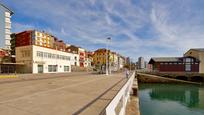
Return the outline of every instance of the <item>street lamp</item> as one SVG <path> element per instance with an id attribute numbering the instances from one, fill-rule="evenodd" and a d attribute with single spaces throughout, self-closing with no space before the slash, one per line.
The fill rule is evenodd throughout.
<path id="1" fill-rule="evenodd" d="M 130 72 L 132 68 L 131 56 L 130 59 Z"/>
<path id="2" fill-rule="evenodd" d="M 108 44 L 111 39 L 110 37 L 107 38 L 106 49 L 106 75 L 109 75 L 109 70 L 108 67 L 109 69 L 108 64 L 109 60 L 108 53 Z"/>

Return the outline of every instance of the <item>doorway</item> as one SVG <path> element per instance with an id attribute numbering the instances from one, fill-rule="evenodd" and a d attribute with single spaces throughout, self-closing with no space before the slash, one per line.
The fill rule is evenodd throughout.
<path id="1" fill-rule="evenodd" d="M 43 65 L 38 65 L 38 73 L 43 73 Z"/>

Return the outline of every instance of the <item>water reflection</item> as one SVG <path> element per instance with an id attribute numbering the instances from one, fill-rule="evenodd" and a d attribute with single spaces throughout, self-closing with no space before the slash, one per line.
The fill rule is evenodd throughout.
<path id="1" fill-rule="evenodd" d="M 160 114 L 171 115 L 177 114 L 180 115 L 179 113 L 185 113 L 185 115 L 197 114 L 198 115 L 204 115 L 204 87 L 192 85 L 188 85 L 170 84 L 140 84 L 139 87 L 139 94 L 141 110 L 141 113 L 145 115 L 151 114 L 152 115 L 160 113 Z"/>
<path id="2" fill-rule="evenodd" d="M 163 100 L 175 101 L 180 102 L 180 103 L 185 105 L 186 106 L 190 107 L 194 107 L 198 105 L 199 103 L 199 88 L 197 87 L 190 87 L 175 85 L 176 86 L 160 87 L 153 87 L 151 91 L 150 90 L 149 94 L 152 99 Z"/>

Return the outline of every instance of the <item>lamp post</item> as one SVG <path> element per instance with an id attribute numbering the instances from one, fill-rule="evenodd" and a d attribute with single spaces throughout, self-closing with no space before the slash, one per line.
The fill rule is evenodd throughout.
<path id="1" fill-rule="evenodd" d="M 132 66 L 131 57 L 130 58 L 130 72 L 132 70 Z"/>
<path id="2" fill-rule="evenodd" d="M 109 66 L 108 68 L 109 63 L 109 59 L 108 54 L 109 53 L 108 50 L 108 44 L 111 39 L 110 37 L 107 38 L 106 49 L 106 75 L 109 75 L 109 68 L 108 70 Z"/>

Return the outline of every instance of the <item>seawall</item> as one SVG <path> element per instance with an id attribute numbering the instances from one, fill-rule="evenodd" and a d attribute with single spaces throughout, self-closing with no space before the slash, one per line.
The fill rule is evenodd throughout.
<path id="1" fill-rule="evenodd" d="M 175 79 L 171 78 L 167 78 L 155 75 L 141 73 L 137 73 L 136 75 L 138 79 L 138 82 L 141 83 L 183 83 L 192 84 L 201 85 L 201 83 L 194 82 L 182 80 Z"/>

